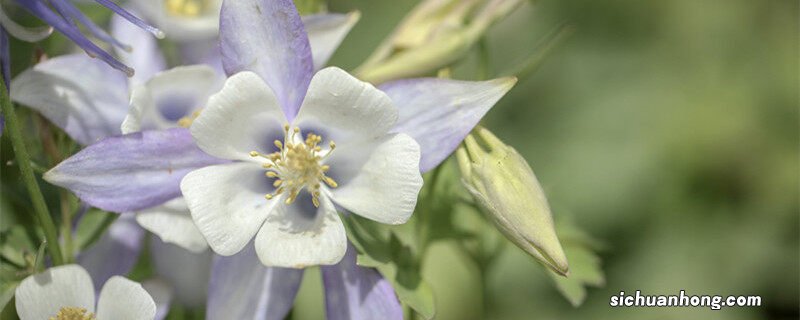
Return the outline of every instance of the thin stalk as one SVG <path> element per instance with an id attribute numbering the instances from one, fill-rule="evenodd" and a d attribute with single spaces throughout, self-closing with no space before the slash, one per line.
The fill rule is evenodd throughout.
<path id="1" fill-rule="evenodd" d="M 521 81 L 527 78 L 539 68 L 548 56 L 572 34 L 575 30 L 574 26 L 563 24 L 552 31 L 543 39 L 537 47 L 536 52 L 527 59 L 513 74 Z"/>
<path id="2" fill-rule="evenodd" d="M 486 37 L 482 37 L 479 41 L 477 46 L 479 62 L 478 60 L 477 74 L 476 78 L 480 81 L 487 80 L 490 76 L 490 69 L 489 50 L 488 43 Z"/>
<path id="3" fill-rule="evenodd" d="M 25 145 L 22 134 L 19 121 L 8 95 L 7 91 L 0 88 L 0 105 L 7 124 L 8 130 L 7 134 L 11 140 L 16 160 L 21 172 L 21 177 L 27 189 L 30 196 L 36 218 L 44 232 L 47 243 L 47 247 L 54 265 L 59 265 L 63 264 L 63 257 L 59 245 L 56 228 L 50 215 L 44 198 L 34 175 L 30 160 L 30 157 Z M 6 87 L 4 81 L 0 78 L 0 87 Z"/>

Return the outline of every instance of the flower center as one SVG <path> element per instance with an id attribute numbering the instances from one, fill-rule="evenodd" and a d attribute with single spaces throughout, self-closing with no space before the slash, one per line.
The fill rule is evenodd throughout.
<path id="1" fill-rule="evenodd" d="M 188 17 L 195 17 L 202 14 L 206 12 L 209 7 L 209 0 L 165 0 L 164 3 L 165 8 L 168 13 L 173 16 Z"/>
<path id="2" fill-rule="evenodd" d="M 95 318 L 94 313 L 87 313 L 87 309 L 78 307 L 62 307 L 54 317 L 50 317 L 50 320 L 94 320 Z"/>
<path id="3" fill-rule="evenodd" d="M 319 144 L 323 140 L 322 136 L 311 133 L 307 134 L 305 141 L 299 138 L 300 127 L 291 128 L 287 123 L 284 127 L 284 141 L 277 140 L 273 141 L 279 151 L 269 154 L 263 154 L 256 151 L 250 151 L 250 157 L 261 157 L 267 161 L 261 166 L 268 171 L 264 174 L 269 178 L 274 178 L 273 186 L 277 188 L 274 193 L 266 194 L 265 198 L 269 200 L 285 192 L 289 193 L 284 204 L 292 204 L 300 193 L 305 187 L 311 195 L 314 206 L 319 208 L 319 202 L 321 183 L 323 182 L 333 189 L 339 185 L 330 177 L 326 176 L 326 172 L 331 168 L 327 165 L 320 164 L 336 149 L 334 141 L 329 141 L 329 149 L 323 151 Z"/>

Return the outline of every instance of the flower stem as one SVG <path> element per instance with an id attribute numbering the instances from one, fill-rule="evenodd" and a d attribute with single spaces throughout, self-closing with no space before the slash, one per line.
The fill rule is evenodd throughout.
<path id="1" fill-rule="evenodd" d="M 59 265 L 63 264 L 63 257 L 60 249 L 55 226 L 49 212 L 41 191 L 35 178 L 31 164 L 29 155 L 24 142 L 19 121 L 6 90 L 4 82 L 0 77 L 0 106 L 7 122 L 8 134 L 12 143 L 16 161 L 20 169 L 22 179 L 26 186 L 32 202 L 35 215 L 44 233 L 47 243 L 47 247 L 54 265 Z"/>

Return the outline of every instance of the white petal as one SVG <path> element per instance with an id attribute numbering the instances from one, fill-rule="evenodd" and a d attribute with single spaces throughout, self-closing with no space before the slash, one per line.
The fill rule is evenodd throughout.
<path id="1" fill-rule="evenodd" d="M 398 113 L 388 96 L 370 84 L 359 80 L 339 68 L 331 67 L 319 71 L 312 79 L 307 95 L 293 125 L 298 126 L 305 131 L 311 131 L 322 135 L 327 140 L 333 140 L 339 145 L 346 143 L 357 143 L 383 136 L 387 131 L 393 127 L 398 118 Z"/>
<path id="2" fill-rule="evenodd" d="M 170 306 L 173 299 L 173 292 L 169 285 L 164 281 L 156 279 L 150 279 L 143 282 L 142 286 L 153 299 L 156 305 L 156 311 L 155 320 L 159 320 L 164 319 L 169 312 Z"/>
<path id="3" fill-rule="evenodd" d="M 267 153 L 271 150 L 273 140 L 283 138 L 283 125 L 287 123 L 282 111 L 272 91 L 259 76 L 251 72 L 241 72 L 229 78 L 221 91 L 210 98 L 207 106 L 200 115 L 193 123 L 190 129 L 193 136 L 201 149 L 210 154 L 220 158 L 238 160 L 250 160 L 249 151 L 256 151 Z"/>
<path id="4" fill-rule="evenodd" d="M 177 246 L 159 241 L 158 239 L 151 239 L 150 246 L 153 264 L 157 275 L 168 282 L 174 290 L 174 296 L 177 301 L 183 305 L 189 307 L 198 307 L 204 305 L 207 295 L 207 291 L 213 254 L 210 250 L 200 253 L 193 253 Z"/>
<path id="5" fill-rule="evenodd" d="M 130 109 L 127 116 L 122 124 L 122 132 L 126 134 L 143 130 L 164 129 L 178 127 L 177 123 L 181 118 L 191 116 L 193 112 L 198 110 L 205 106 L 210 96 L 218 91 L 222 86 L 222 80 L 212 68 L 204 65 L 193 65 L 177 67 L 157 74 L 142 85 L 135 86 L 131 94 Z"/>
<path id="6" fill-rule="evenodd" d="M 45 61 L 23 72 L 12 80 L 11 100 L 23 104 L 39 112 L 49 120 L 65 131 L 74 139 L 83 145 L 87 145 L 97 140 L 120 132 L 119 127 L 123 120 L 127 111 L 128 93 L 128 83 L 124 74 L 111 68 L 101 60 L 91 58 L 82 53 L 56 57 Z"/>
<path id="7" fill-rule="evenodd" d="M 154 319 L 156 312 L 156 305 L 153 299 L 148 293 L 139 283 L 132 281 L 120 276 L 115 276 L 108 280 L 101 291 L 98 299 L 97 312 L 97 320 L 135 320 Z"/>
<path id="8" fill-rule="evenodd" d="M 195 223 L 206 239 L 210 247 L 218 254 L 228 256 L 239 252 L 253 237 L 259 229 L 273 207 L 278 203 L 277 199 L 269 201 L 264 198 L 265 194 L 272 192 L 269 179 L 264 176 L 264 170 L 259 166 L 250 162 L 239 162 L 230 164 L 210 166 L 190 172 L 181 182 L 181 188 Z"/>
<path id="9" fill-rule="evenodd" d="M 175 244 L 190 251 L 197 253 L 204 251 L 208 248 L 208 244 L 200 231 L 194 223 L 185 200 L 182 196 L 168 202 L 163 205 L 142 211 L 137 213 L 136 220 L 142 227 L 160 237 L 162 241 Z"/>
<path id="10" fill-rule="evenodd" d="M 309 197 L 300 197 L 291 205 L 280 204 L 269 216 L 256 237 L 255 246 L 257 254 L 262 263 L 267 266 L 298 268 L 316 265 L 330 265 L 340 262 L 346 251 L 346 237 L 344 227 L 332 203 L 323 195 L 320 208 L 314 208 Z"/>
<path id="11" fill-rule="evenodd" d="M 398 224 L 406 222 L 413 212 L 416 204 L 418 193 L 422 186 L 422 179 L 419 168 L 420 158 L 420 147 L 410 136 L 403 134 L 397 134 L 387 138 L 374 149 L 372 153 L 360 169 L 359 173 L 346 184 L 331 190 L 335 203 L 359 215 L 382 223 L 393 224 Z M 336 164 L 332 163 L 330 168 L 335 168 Z"/>
<path id="12" fill-rule="evenodd" d="M 25 278 L 17 288 L 15 295 L 16 299 L 15 306 L 21 320 L 35 320 L 48 319 L 53 316 L 63 307 L 73 307 L 86 308 L 88 313 L 94 311 L 94 290 L 90 276 L 83 268 L 77 265 L 65 265 L 48 269 L 41 273 Z"/>
<path id="13" fill-rule="evenodd" d="M 329 59 L 339 46 L 342 41 L 347 35 L 353 26 L 357 23 L 360 18 L 360 13 L 357 11 L 347 14 L 319 14 L 301 17 L 306 30 L 311 48 L 315 71 L 325 66 Z"/>

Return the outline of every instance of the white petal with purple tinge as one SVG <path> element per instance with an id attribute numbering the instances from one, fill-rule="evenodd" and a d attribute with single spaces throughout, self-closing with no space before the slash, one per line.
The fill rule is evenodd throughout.
<path id="1" fill-rule="evenodd" d="M 102 60 L 90 58 L 84 54 L 73 54 L 49 59 L 23 72 L 12 80 L 11 100 L 36 110 L 84 146 L 103 138 L 120 133 L 119 126 L 127 113 L 128 97 L 128 81 L 124 74 L 110 68 Z"/>
<path id="2" fill-rule="evenodd" d="M 225 159 L 250 161 L 252 157 L 248 154 L 252 151 L 267 152 L 266 148 L 274 148 L 272 142 L 277 137 L 283 138 L 283 127 L 287 122 L 271 89 L 255 74 L 251 72 L 241 72 L 229 78 L 220 92 L 211 97 L 206 107 L 193 123 L 190 129 L 199 147 L 207 153 Z"/>
<path id="3" fill-rule="evenodd" d="M 319 208 L 315 208 L 311 203 L 310 198 L 300 198 L 294 203 L 290 205 L 280 204 L 270 213 L 256 237 L 255 242 L 255 247 L 259 258 L 264 265 L 271 266 L 293 268 L 300 268 L 316 265 L 326 265 L 338 263 L 344 255 L 346 250 L 346 236 L 344 226 L 331 202 L 323 195 L 320 200 L 321 204 Z M 281 197 L 271 201 L 282 201 Z"/>
<path id="4" fill-rule="evenodd" d="M 132 281 L 120 276 L 115 276 L 108 280 L 103 287 L 98 298 L 97 311 L 96 315 L 98 320 L 133 320 L 154 319 L 156 312 L 156 306 L 154 301 L 145 289 L 138 283 Z"/>
<path id="5" fill-rule="evenodd" d="M 410 137 L 402 133 L 388 137 L 373 150 L 357 174 L 345 184 L 330 191 L 334 202 L 352 212 L 362 216 L 382 223 L 393 224 L 405 223 L 413 213 L 419 192 L 423 182 L 419 169 L 420 149 L 418 144 Z M 335 167 L 335 163 L 330 166 Z"/>
<path id="6" fill-rule="evenodd" d="M 83 268 L 77 265 L 65 265 L 48 269 L 40 273 L 24 279 L 16 290 L 15 295 L 16 310 L 21 320 L 35 320 L 48 319 L 55 316 L 62 307 L 71 307 L 84 308 L 89 312 L 94 312 L 95 300 L 94 290 L 90 276 Z"/>
<path id="7" fill-rule="evenodd" d="M 264 195 L 272 191 L 269 181 L 265 178 L 261 167 L 250 162 L 240 162 L 230 164 L 211 166 L 196 170 L 186 175 L 181 184 L 181 188 L 195 223 L 206 239 L 210 247 L 218 254 L 226 256 L 232 255 L 238 252 L 255 236 L 259 229 L 275 206 L 283 204 L 276 199 L 271 201 L 264 200 Z"/>
<path id="8" fill-rule="evenodd" d="M 197 253 L 203 252 L 208 248 L 208 244 L 200 231 L 194 223 L 184 197 L 178 197 L 162 205 L 140 211 L 136 215 L 136 221 L 145 229 L 160 237 L 163 242 L 172 243 L 192 252 Z"/>

